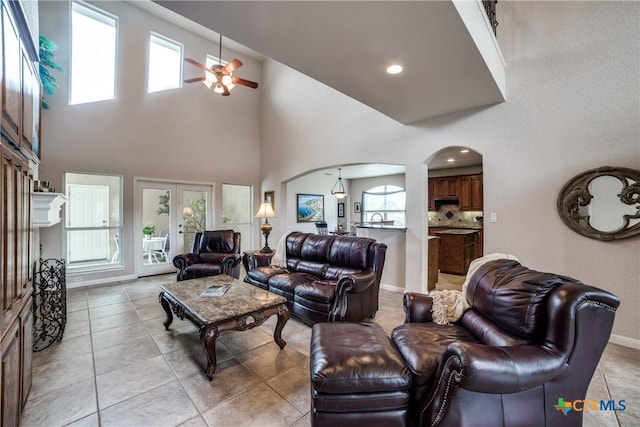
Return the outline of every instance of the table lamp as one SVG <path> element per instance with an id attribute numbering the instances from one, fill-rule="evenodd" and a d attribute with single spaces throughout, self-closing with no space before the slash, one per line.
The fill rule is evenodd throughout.
<path id="1" fill-rule="evenodd" d="M 273 252 L 268 245 L 268 237 L 272 229 L 272 226 L 267 219 L 276 217 L 275 213 L 270 202 L 264 201 L 260 206 L 258 211 L 255 216 L 257 218 L 265 218 L 265 223 L 260 226 L 260 228 L 265 238 L 265 246 L 259 251 L 262 253 L 268 253 Z"/>

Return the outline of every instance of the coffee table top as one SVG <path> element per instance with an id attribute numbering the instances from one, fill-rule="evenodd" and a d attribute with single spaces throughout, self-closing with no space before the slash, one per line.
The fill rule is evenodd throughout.
<path id="1" fill-rule="evenodd" d="M 285 303 L 286 298 L 251 285 L 226 275 L 219 275 L 188 280 L 162 285 L 161 289 L 178 301 L 187 309 L 199 318 L 203 324 L 212 324 L 216 323 Z M 222 296 L 212 297 L 204 297 L 200 295 L 207 288 L 213 285 L 225 285 L 230 285 L 229 289 Z"/>

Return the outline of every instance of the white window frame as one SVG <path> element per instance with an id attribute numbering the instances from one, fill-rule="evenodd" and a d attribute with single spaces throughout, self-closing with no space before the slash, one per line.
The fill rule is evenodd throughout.
<path id="1" fill-rule="evenodd" d="M 362 222 L 371 222 L 371 216 L 375 213 L 380 213 L 382 216 L 381 221 L 394 220 L 397 222 L 393 225 L 400 226 L 406 226 L 406 189 L 395 185 L 385 185 L 387 184 L 377 186 L 363 192 L 361 201 L 362 205 Z M 366 201 L 367 195 L 378 196 L 382 196 L 386 199 L 390 194 L 405 193 L 405 204 L 404 209 L 380 209 L 376 210 L 368 208 Z M 377 216 L 376 221 L 380 220 Z M 385 205 L 387 204 L 385 200 Z"/>
<path id="2" fill-rule="evenodd" d="M 70 265 L 69 260 L 66 260 L 68 274 L 71 276 L 75 274 L 120 269 L 124 268 L 123 231 L 123 204 L 124 200 L 123 187 L 123 183 L 124 179 L 122 175 L 78 172 L 65 172 L 64 181 L 67 189 L 68 174 L 81 175 L 85 175 L 93 185 L 95 180 L 90 179 L 91 176 L 102 177 L 118 178 L 118 200 L 119 206 L 117 211 L 118 217 L 116 225 L 107 224 L 106 226 L 86 227 L 75 227 L 69 226 L 69 214 L 70 198 L 65 205 L 64 238 L 64 253 L 67 254 L 69 247 L 69 232 L 78 231 L 98 231 L 108 230 L 110 235 L 108 244 L 112 247 L 115 243 L 112 237 L 115 233 L 119 239 L 117 255 L 114 253 L 110 253 L 111 258 L 102 262 L 97 262 L 93 263 L 89 262 L 77 265 Z"/>
<path id="3" fill-rule="evenodd" d="M 70 27 L 71 37 L 70 46 L 71 44 L 69 63 L 70 76 L 69 93 L 69 105 L 76 105 L 115 99 L 117 91 L 118 44 L 119 24 L 119 17 L 82 1 L 72 1 L 70 9 Z M 113 73 L 112 81 L 113 85 L 111 95 L 107 97 L 97 97 L 89 99 L 74 97 L 74 75 L 83 73 L 75 73 L 73 65 L 74 54 L 73 39 L 73 15 L 74 11 L 94 20 L 113 27 L 115 35 L 114 42 Z M 100 66 L 104 69 L 105 65 L 104 62 L 97 64 L 92 60 L 92 67 Z M 101 85 L 106 84 L 102 80 Z"/>
<path id="4" fill-rule="evenodd" d="M 147 93 L 154 93 L 174 89 L 181 88 L 182 86 L 184 45 L 179 42 L 154 31 L 150 31 L 148 49 L 148 54 L 147 85 Z M 175 65 L 178 69 L 178 75 L 175 81 L 168 84 L 165 83 L 158 87 L 152 89 L 150 86 L 152 81 L 151 76 L 152 70 L 157 69 L 157 65 L 152 65 L 151 50 L 152 46 L 154 43 L 165 48 L 178 52 L 179 56 L 178 60 Z"/>

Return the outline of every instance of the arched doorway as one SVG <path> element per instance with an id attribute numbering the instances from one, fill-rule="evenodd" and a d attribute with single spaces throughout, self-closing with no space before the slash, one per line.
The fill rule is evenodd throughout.
<path id="1" fill-rule="evenodd" d="M 470 261 L 483 255 L 483 242 L 484 238 L 483 223 L 483 174 L 482 155 L 468 147 L 460 146 L 451 146 L 438 151 L 428 162 L 427 204 L 428 208 L 428 243 L 427 290 L 438 289 L 461 289 Z"/>

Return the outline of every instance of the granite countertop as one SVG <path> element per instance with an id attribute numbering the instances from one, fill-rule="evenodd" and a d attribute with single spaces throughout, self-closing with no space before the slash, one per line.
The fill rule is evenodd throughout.
<path id="1" fill-rule="evenodd" d="M 428 226 L 430 228 L 435 228 L 460 229 L 483 230 L 483 226 L 479 224 L 469 225 L 459 225 L 453 224 L 444 225 L 446 224 L 429 223 Z"/>
<path id="2" fill-rule="evenodd" d="M 383 226 L 377 225 L 356 225 L 357 228 L 362 228 L 376 230 L 381 230 L 406 231 L 406 227 L 387 225 Z"/>
<path id="3" fill-rule="evenodd" d="M 450 229 L 448 230 L 437 231 L 433 234 L 440 235 L 465 235 L 477 233 L 479 232 L 479 230 L 471 229 Z"/>

